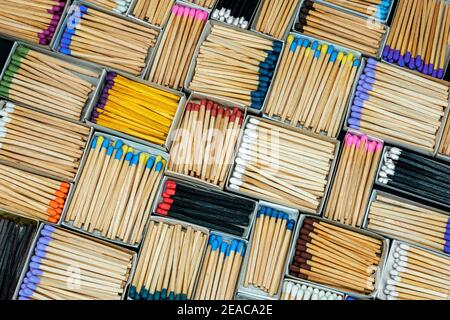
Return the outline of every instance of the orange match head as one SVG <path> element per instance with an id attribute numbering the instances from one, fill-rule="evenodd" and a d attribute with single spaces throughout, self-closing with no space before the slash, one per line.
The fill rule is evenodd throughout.
<path id="1" fill-rule="evenodd" d="M 54 195 L 55 196 L 59 198 L 61 198 L 65 199 L 67 197 L 67 193 L 62 192 L 58 190 L 58 191 L 55 192 Z"/>
<path id="2" fill-rule="evenodd" d="M 69 190 L 68 188 L 61 186 L 59 190 L 61 192 L 65 194 L 67 194 Z"/>
<path id="3" fill-rule="evenodd" d="M 59 216 L 62 212 L 62 208 L 59 208 L 55 209 L 55 210 Z"/>
<path id="4" fill-rule="evenodd" d="M 56 223 L 60 220 L 55 217 L 50 217 L 49 216 L 48 221 L 52 223 Z"/>
<path id="5" fill-rule="evenodd" d="M 59 204 L 55 201 L 51 200 L 48 204 L 51 208 L 55 209 L 59 207 Z"/>
<path id="6" fill-rule="evenodd" d="M 58 214 L 56 210 L 51 208 L 48 208 L 46 212 L 48 215 L 52 217 L 57 215 Z"/>
<path id="7" fill-rule="evenodd" d="M 66 182 L 62 182 L 60 186 L 65 188 L 68 189 L 70 188 L 70 184 Z"/>
<path id="8" fill-rule="evenodd" d="M 58 203 L 60 206 L 60 204 L 64 204 L 65 202 L 66 201 L 62 198 L 58 197 L 53 200 Z"/>

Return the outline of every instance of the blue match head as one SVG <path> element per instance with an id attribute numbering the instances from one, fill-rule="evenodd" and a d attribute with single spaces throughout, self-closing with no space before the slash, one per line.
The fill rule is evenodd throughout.
<path id="1" fill-rule="evenodd" d="M 40 264 L 42 262 L 42 258 L 36 255 L 34 255 L 31 257 L 31 261 L 35 263 Z"/>
<path id="2" fill-rule="evenodd" d="M 231 253 L 232 249 L 231 245 L 230 244 L 227 248 L 225 255 L 227 257 L 229 257 Z"/>
<path id="3" fill-rule="evenodd" d="M 215 239 L 212 243 L 212 251 L 216 251 L 218 248 L 220 244 L 221 243 L 216 240 L 218 239 Z"/>
<path id="4" fill-rule="evenodd" d="M 102 145 L 102 148 L 106 148 L 104 149 L 108 148 L 109 144 L 110 144 L 110 140 L 106 138 L 105 138 Z"/>
<path id="5" fill-rule="evenodd" d="M 278 211 L 274 209 L 273 209 L 271 214 L 270 217 L 272 219 L 277 219 L 278 215 Z"/>
<path id="6" fill-rule="evenodd" d="M 367 64 L 372 66 L 376 66 L 378 63 L 378 61 L 377 60 L 373 58 L 369 58 L 367 61 Z"/>
<path id="7" fill-rule="evenodd" d="M 28 276 L 24 278 L 23 283 L 26 284 L 29 282 L 29 277 Z"/>
<path id="8" fill-rule="evenodd" d="M 116 160 L 120 160 L 122 158 L 123 154 L 123 150 L 121 149 L 117 150 L 117 151 L 114 158 Z"/>
<path id="9" fill-rule="evenodd" d="M 28 289 L 33 290 L 33 291 L 37 289 L 37 285 L 33 283 L 29 283 L 27 284 L 26 285 L 26 286 Z"/>
<path id="10" fill-rule="evenodd" d="M 263 106 L 262 102 L 251 101 L 253 102 L 250 104 L 250 108 L 257 110 L 261 110 L 262 106 Z"/>
<path id="11" fill-rule="evenodd" d="M 129 298 L 130 297 L 133 299 L 135 299 L 136 295 L 136 288 L 133 284 L 130 288 L 129 294 Z"/>
<path id="12" fill-rule="evenodd" d="M 314 50 L 316 50 L 318 48 L 319 44 L 317 41 L 314 41 L 312 44 L 312 45 L 311 49 Z"/>
<path id="13" fill-rule="evenodd" d="M 64 35 L 73 36 L 75 34 L 76 30 L 75 28 L 65 28 Z"/>
<path id="14" fill-rule="evenodd" d="M 218 235 L 217 234 L 215 239 L 218 241 L 219 245 L 220 245 L 220 244 L 223 240 L 222 236 Z"/>
<path id="15" fill-rule="evenodd" d="M 27 279 L 28 278 L 34 275 L 33 274 L 31 271 L 30 272 L 29 270 L 26 274 Z"/>
<path id="16" fill-rule="evenodd" d="M 23 301 L 28 300 L 26 301 L 31 300 L 27 297 L 23 296 L 19 296 L 18 299 L 19 300 L 25 300 Z"/>
<path id="17" fill-rule="evenodd" d="M 364 109 L 358 106 L 354 105 L 353 105 L 351 109 L 352 112 L 362 113 L 360 112 Z"/>
<path id="18" fill-rule="evenodd" d="M 46 258 L 46 254 L 48 254 L 44 251 L 40 250 L 35 250 L 35 255 L 38 257 L 42 258 Z"/>
<path id="19" fill-rule="evenodd" d="M 386 58 L 388 57 L 389 53 L 389 51 L 392 49 L 388 46 L 390 45 L 386 45 L 383 50 L 383 57 Z"/>
<path id="20" fill-rule="evenodd" d="M 147 296 L 146 300 L 154 300 L 154 294 L 149 292 Z"/>
<path id="21" fill-rule="evenodd" d="M 174 292 L 170 292 L 168 299 L 169 300 L 174 300 L 175 296 Z"/>
<path id="22" fill-rule="evenodd" d="M 277 214 L 277 218 L 276 216 L 277 220 L 282 220 L 284 215 L 284 213 L 280 212 L 279 212 Z"/>
<path id="23" fill-rule="evenodd" d="M 297 47 L 299 43 L 300 41 L 301 43 L 301 38 L 299 42 L 296 38 L 291 44 L 290 46 L 290 50 L 291 52 L 295 52 Z"/>
<path id="24" fill-rule="evenodd" d="M 442 79 L 444 76 L 444 69 L 439 69 L 437 73 L 437 78 Z"/>
<path id="25" fill-rule="evenodd" d="M 67 49 L 67 48 L 62 47 L 59 49 L 59 53 L 60 52 L 66 55 L 71 55 L 71 50 Z"/>
<path id="26" fill-rule="evenodd" d="M 359 66 L 361 62 L 359 59 L 355 59 L 353 63 L 353 67 L 359 67 Z"/>
<path id="27" fill-rule="evenodd" d="M 270 82 L 271 80 L 269 77 L 260 75 L 259 76 L 258 78 L 259 82 Z"/>
<path id="28" fill-rule="evenodd" d="M 131 161 L 131 165 L 134 166 L 132 165 L 137 165 L 139 162 L 140 153 L 135 153 L 137 154 L 134 154 Z"/>
<path id="29" fill-rule="evenodd" d="M 43 229 L 41 232 L 41 236 L 46 237 L 52 237 L 53 232 L 51 232 L 47 230 Z"/>
<path id="30" fill-rule="evenodd" d="M 423 62 L 421 55 L 418 55 L 415 60 L 415 64 L 416 68 L 420 68 L 422 66 Z"/>
<path id="31" fill-rule="evenodd" d="M 28 281 L 26 284 L 25 281 L 26 280 L 28 279 L 24 279 L 24 281 L 20 287 L 21 290 L 28 288 L 27 283 L 28 285 Z"/>
<path id="32" fill-rule="evenodd" d="M 112 145 L 110 146 L 108 146 L 106 155 L 109 156 L 111 156 L 113 153 L 115 149 Z"/>
<path id="33" fill-rule="evenodd" d="M 283 213 L 282 219 L 285 220 L 289 220 L 289 215 L 287 213 Z"/>
<path id="34" fill-rule="evenodd" d="M 148 169 L 152 169 L 154 165 L 156 159 L 155 156 L 150 156 L 148 160 L 147 161 L 146 168 Z"/>
<path id="35" fill-rule="evenodd" d="M 261 215 L 265 215 L 267 210 L 267 207 L 263 207 L 265 206 L 261 207 L 260 206 L 259 213 L 261 213 Z M 450 221 L 449 222 L 450 224 Z"/>
<path id="36" fill-rule="evenodd" d="M 317 50 L 314 55 L 314 58 L 317 59 L 320 57 L 321 53 L 321 51 L 319 50 Z"/>
<path id="37" fill-rule="evenodd" d="M 230 248 L 232 251 L 236 251 L 237 247 L 238 247 L 239 241 L 235 239 L 233 240 L 232 241 L 230 247 Z"/>
<path id="38" fill-rule="evenodd" d="M 181 295 L 177 293 L 175 296 L 175 300 L 181 300 Z"/>
<path id="39" fill-rule="evenodd" d="M 267 207 L 266 211 L 266 215 L 270 217 L 272 215 L 272 211 L 273 209 L 269 207 Z"/>
<path id="40" fill-rule="evenodd" d="M 225 254 L 227 250 L 228 246 L 228 244 L 224 242 L 223 241 L 220 247 L 220 253 L 223 254 L 221 253 Z"/>
<path id="41" fill-rule="evenodd" d="M 444 246 L 444 251 L 446 254 L 450 254 L 450 245 L 448 244 Z"/>
<path id="42" fill-rule="evenodd" d="M 245 249 L 244 242 L 240 241 L 237 247 L 236 252 L 241 254 L 241 256 L 244 256 L 245 254 Z"/>
<path id="43" fill-rule="evenodd" d="M 432 62 L 429 66 L 429 74 L 433 74 L 432 73 L 434 69 L 434 65 Z"/>
<path id="44" fill-rule="evenodd" d="M 97 145 L 97 143 L 98 137 L 94 137 L 91 145 L 91 149 L 95 149 Z"/>
<path id="45" fill-rule="evenodd" d="M 163 288 L 161 292 L 161 298 L 162 300 L 166 300 L 167 299 L 167 295 L 168 291 L 166 288 Z"/>
<path id="46" fill-rule="evenodd" d="M 374 69 L 366 68 L 365 71 L 365 76 L 368 77 L 375 78 L 376 76 L 376 71 Z"/>
<path id="47" fill-rule="evenodd" d="M 428 64 L 424 64 L 422 70 L 419 70 L 424 74 L 428 74 L 428 70 L 429 66 Z"/>
<path id="48" fill-rule="evenodd" d="M 32 270 L 36 270 L 40 268 L 40 264 L 35 262 L 31 262 L 29 266 Z"/>
<path id="49" fill-rule="evenodd" d="M 359 98 L 355 98 L 353 103 L 354 105 L 359 107 L 364 108 L 364 101 Z"/>
<path id="50" fill-rule="evenodd" d="M 434 69 L 432 73 L 432 77 L 437 78 L 438 70 Z"/>
<path id="51" fill-rule="evenodd" d="M 362 86 L 364 85 L 358 85 L 357 88 L 357 93 L 365 93 L 369 92 Z"/>
<path id="52" fill-rule="evenodd" d="M 287 224 L 287 229 L 291 231 L 292 231 L 295 225 L 295 220 L 290 220 Z"/>
<path id="53" fill-rule="evenodd" d="M 41 237 L 40 239 L 39 237 L 38 244 L 42 244 L 47 246 L 48 244 L 52 242 L 53 239 L 49 237 Z"/>
<path id="54" fill-rule="evenodd" d="M 61 44 L 65 46 L 66 47 L 70 46 L 71 42 L 71 38 L 62 38 L 61 40 Z"/>
<path id="55" fill-rule="evenodd" d="M 183 300 L 187 300 L 187 294 L 183 293 L 182 292 L 180 299 Z"/>
<path id="56" fill-rule="evenodd" d="M 270 72 L 267 70 L 261 67 L 259 69 L 259 74 L 265 76 L 270 77 Z"/>
<path id="57" fill-rule="evenodd" d="M 83 13 L 83 14 L 88 12 L 88 7 L 81 5 L 79 7 L 80 12 Z"/>
<path id="58" fill-rule="evenodd" d="M 31 273 L 35 276 L 39 276 L 43 275 L 43 271 L 39 269 L 35 268 L 31 270 Z"/>
<path id="59" fill-rule="evenodd" d="M 331 55 L 334 51 L 334 47 L 335 46 L 331 45 L 328 47 L 327 54 L 327 55 Z"/>
<path id="60" fill-rule="evenodd" d="M 43 232 L 44 230 L 48 232 L 53 233 L 56 231 L 56 227 L 49 225 L 45 224 L 42 230 Z"/>
<path id="61" fill-rule="evenodd" d="M 352 125 L 352 128 L 358 128 L 359 130 L 360 123 L 360 119 L 350 118 L 348 121 L 348 123 L 351 127 Z"/>
<path id="62" fill-rule="evenodd" d="M 336 60 L 338 53 L 337 51 L 333 51 L 330 57 L 330 62 L 334 63 Z"/>
<path id="63" fill-rule="evenodd" d="M 261 62 L 259 65 L 259 67 L 266 70 L 270 70 L 272 69 L 272 65 L 269 64 L 265 62 Z"/>
<path id="64" fill-rule="evenodd" d="M 390 48 L 389 52 L 387 56 L 388 61 L 389 60 L 392 60 L 394 57 L 394 49 Z"/>
<path id="65" fill-rule="evenodd" d="M 19 295 L 24 297 L 27 298 L 32 296 L 33 295 L 33 291 L 27 288 L 19 291 Z"/>
<path id="66" fill-rule="evenodd" d="M 393 54 L 393 57 L 394 61 L 398 61 L 400 57 L 400 50 L 395 50 Z"/>
<path id="67" fill-rule="evenodd" d="M 134 154 L 132 153 L 134 152 L 127 152 L 126 156 L 125 157 L 125 161 L 130 162 L 132 159 Z"/>
<path id="68" fill-rule="evenodd" d="M 366 77 L 364 79 L 364 83 L 368 84 L 372 84 L 375 83 L 376 79 L 375 79 L 372 77 L 366 75 Z"/>
<path id="69" fill-rule="evenodd" d="M 373 89 L 373 85 L 371 83 L 367 83 L 367 82 L 362 85 L 364 89 L 369 90 L 367 91 L 372 91 Z"/>
<path id="70" fill-rule="evenodd" d="M 416 68 L 415 62 L 415 58 L 411 57 L 411 58 L 408 64 L 408 68 L 412 70 L 415 70 Z"/>
<path id="71" fill-rule="evenodd" d="M 211 234 L 208 240 L 208 245 L 211 245 L 214 240 L 215 238 L 216 240 L 216 236 L 212 234 Z"/>
<path id="72" fill-rule="evenodd" d="M 266 59 L 269 61 L 272 61 L 270 62 L 275 63 L 277 61 L 278 57 L 278 55 L 276 54 L 269 54 Z"/>
<path id="73" fill-rule="evenodd" d="M 411 53 L 409 51 L 405 53 L 404 59 L 405 63 L 409 63 L 409 62 L 411 58 Z"/>
<path id="74" fill-rule="evenodd" d="M 351 112 L 351 118 L 356 119 L 359 121 L 361 120 L 362 116 L 362 114 L 357 112 Z"/>
<path id="75" fill-rule="evenodd" d="M 159 161 L 156 165 L 155 171 L 158 172 L 160 172 L 163 168 L 163 162 L 161 161 Z"/>
<path id="76" fill-rule="evenodd" d="M 48 250 L 47 249 L 47 246 L 42 244 L 37 244 L 36 248 L 39 250 L 44 251 Z"/>

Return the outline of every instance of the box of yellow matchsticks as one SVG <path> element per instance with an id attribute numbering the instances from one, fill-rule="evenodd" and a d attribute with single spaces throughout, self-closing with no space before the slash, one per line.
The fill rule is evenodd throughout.
<path id="1" fill-rule="evenodd" d="M 241 136 L 238 141 L 238 150 L 232 167 L 227 178 L 225 191 L 228 191 L 297 209 L 307 213 L 320 215 L 324 207 L 326 197 L 331 186 L 332 178 L 336 168 L 341 143 L 335 139 L 316 134 L 275 121 L 249 116 L 244 123 L 244 128 Z"/>
<path id="2" fill-rule="evenodd" d="M 152 216 L 147 222 L 143 243 L 138 252 L 136 269 L 131 278 L 131 283 L 127 299 L 132 300 L 192 300 L 200 275 L 201 268 L 204 262 L 210 231 L 208 229 L 192 224 L 168 218 Z M 155 264 L 157 259 L 159 263 Z"/>
<path id="3" fill-rule="evenodd" d="M 164 176 L 157 192 L 152 206 L 151 215 L 164 216 L 182 221 L 189 222 L 207 228 L 211 231 L 220 232 L 236 237 L 240 237 L 244 239 L 248 239 L 254 223 L 257 212 L 258 205 L 255 200 L 238 195 L 227 193 L 221 190 L 203 184 L 199 184 L 185 177 L 178 177 Z"/>
<path id="4" fill-rule="evenodd" d="M 295 226 L 298 222 L 300 215 L 298 210 L 265 201 L 259 201 L 258 208 L 244 259 L 243 265 L 239 280 L 238 290 L 238 294 L 254 296 L 259 299 L 268 300 L 279 300 L 281 293 L 282 283 L 287 265 L 287 257 L 292 240 Z"/>
<path id="5" fill-rule="evenodd" d="M 52 47 L 53 51 L 74 57 L 95 65 L 99 65 L 140 77 L 144 77 L 153 60 L 155 50 L 160 38 L 160 29 L 144 21 L 131 18 L 81 0 L 72 3 Z"/>
<path id="6" fill-rule="evenodd" d="M 20 3 L 10 3 L 0 10 L 1 21 L 0 26 L 0 35 L 4 38 L 14 41 L 19 40 L 27 43 L 45 48 L 50 49 L 55 41 L 57 35 L 62 26 L 64 17 L 66 16 L 72 0 L 62 0 L 53 4 L 49 3 L 40 5 L 36 4 L 27 6 Z"/>
<path id="7" fill-rule="evenodd" d="M 281 55 L 280 67 L 276 71 L 273 84 L 268 92 L 268 97 L 263 104 L 263 116 L 284 123 L 330 137 L 337 137 L 344 121 L 348 103 L 356 86 L 356 75 L 360 73 L 362 56 L 360 52 L 348 49 L 330 42 L 294 32 L 290 32 Z M 302 58 L 312 55 L 308 60 Z"/>
<path id="8" fill-rule="evenodd" d="M 443 138 L 445 121 L 450 111 L 450 83 L 422 75 L 414 71 L 407 70 L 389 63 L 377 61 L 371 58 L 363 58 L 361 63 L 362 67 L 356 78 L 356 82 L 347 108 L 343 130 L 353 129 L 380 139 L 392 145 L 412 150 L 425 155 L 435 156 L 438 151 L 440 142 Z"/>
<path id="9" fill-rule="evenodd" d="M 80 299 L 75 293 L 86 295 L 85 299 L 90 300 L 105 299 L 109 300 L 114 299 L 125 300 L 127 291 L 136 268 L 137 255 L 134 251 L 97 239 L 59 227 L 46 224 L 40 224 L 28 255 L 17 286 L 13 300 L 42 300 Z M 86 264 L 91 249 L 98 256 L 99 252 L 105 260 L 111 259 L 110 268 L 115 271 L 103 269 L 97 262 L 93 264 Z M 108 290 L 108 286 L 119 286 L 120 290 L 115 290 L 115 297 L 97 297 L 95 293 L 100 294 L 100 290 Z M 48 285 L 48 281 L 52 282 L 56 289 L 53 296 L 50 292 L 41 293 L 44 288 Z M 127 261 L 123 268 L 111 266 L 118 261 L 111 261 L 119 258 L 119 255 Z M 85 251 L 78 254 L 73 253 L 74 245 L 85 247 Z M 100 280 L 105 286 L 95 287 Z M 63 245 L 69 246 L 73 249 L 64 250 Z M 51 256 L 56 258 L 56 263 L 51 261 Z M 93 277 L 101 278 L 91 282 Z M 59 242 L 54 244 L 51 242 Z"/>
<path id="10" fill-rule="evenodd" d="M 442 253 L 445 249 L 447 225 L 450 220 L 450 214 L 442 210 L 402 197 L 397 196 L 380 190 L 373 190 L 369 205 L 364 219 L 363 228 L 383 235 L 391 239 L 410 242 L 418 246 Z"/>
<path id="11" fill-rule="evenodd" d="M 237 141 L 241 135 L 243 121 L 247 115 L 247 109 L 244 105 L 235 103 L 228 100 L 202 94 L 192 93 L 183 109 L 176 131 L 171 137 L 171 155 L 166 174 L 172 177 L 191 180 L 196 183 L 223 190 L 231 166 L 236 152 Z M 196 114 L 202 126 L 198 128 L 192 121 Z"/>
<path id="12" fill-rule="evenodd" d="M 270 8 L 271 4 L 271 0 L 261 0 L 251 24 L 250 30 L 260 34 L 267 35 L 280 40 L 285 40 L 292 29 L 292 26 L 296 19 L 296 14 L 302 2 L 301 0 L 294 0 L 282 1 L 276 4 L 278 8 Z"/>
<path id="13" fill-rule="evenodd" d="M 249 113 L 256 114 L 261 114 L 263 105 L 272 82 L 274 74 L 278 67 L 280 62 L 279 56 L 284 46 L 283 42 L 264 35 L 257 34 L 251 31 L 217 21 L 210 20 L 205 25 L 195 50 L 184 85 L 185 91 L 210 95 L 229 100 L 235 103 L 246 105 Z M 222 51 L 226 51 L 227 55 L 223 55 Z"/>
<path id="14" fill-rule="evenodd" d="M 98 89 L 102 68 L 70 57 L 35 46 L 19 42 L 15 42 L 7 59 L 0 75 L 0 97 L 29 106 L 41 111 L 76 121 L 83 119 L 86 106 L 90 104 Z"/>
<path id="15" fill-rule="evenodd" d="M 387 259 L 390 243 L 389 239 L 371 231 L 356 228 L 318 217 L 309 215 L 300 215 L 289 251 L 285 272 L 287 279 L 302 279 L 305 283 L 320 284 L 325 287 L 343 292 L 355 298 L 368 299 L 374 299 L 381 289 L 381 278 Z M 348 266 L 355 268 L 353 272 Z"/>
<path id="16" fill-rule="evenodd" d="M 127 139 L 165 151 L 170 150 L 177 128 L 183 114 L 186 98 L 182 92 L 164 87 L 121 72 L 115 72 L 109 69 L 104 69 L 102 73 L 99 88 L 87 108 L 83 119 L 97 130 Z"/>
<path id="17" fill-rule="evenodd" d="M 137 248 L 141 242 L 144 228 L 151 212 L 151 208 L 170 156 L 161 150 L 146 146 L 102 132 L 96 131 L 93 136 L 87 149 L 86 156 L 81 163 L 78 177 L 68 197 L 67 207 L 62 216 L 62 225 L 73 230 L 111 242 L 133 248 Z"/>
<path id="18" fill-rule="evenodd" d="M 313 36 L 362 53 L 363 55 L 377 58 L 381 58 L 390 30 L 389 26 L 379 20 L 347 10 L 341 7 L 335 6 L 328 2 L 317 0 L 302 0 L 302 3 L 297 10 L 295 21 L 293 25 L 293 31 L 306 35 Z"/>
<path id="19" fill-rule="evenodd" d="M 378 291 L 377 298 L 383 300 L 450 300 L 448 288 L 448 272 L 450 264 L 450 259 L 449 255 L 443 254 L 402 241 L 393 240 L 391 247 L 380 281 L 380 290 Z"/>

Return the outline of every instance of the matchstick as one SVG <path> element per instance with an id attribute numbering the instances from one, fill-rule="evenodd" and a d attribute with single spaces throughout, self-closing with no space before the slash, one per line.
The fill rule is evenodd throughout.
<path id="1" fill-rule="evenodd" d="M 63 0 L 54 0 L 32 3 L 22 0 L 11 0 L 0 4 L 0 33 L 29 42 L 45 46 L 50 45 L 63 14 L 67 1 Z"/>
<path id="2" fill-rule="evenodd" d="M 203 7 L 210 9 L 212 9 L 216 2 L 216 0 L 186 0 L 186 2 L 189 2 L 197 5 Z"/>
<path id="3" fill-rule="evenodd" d="M 244 287 L 253 287 L 263 291 L 268 297 L 273 297 L 278 293 L 281 283 L 283 271 L 287 257 L 288 249 L 291 239 L 293 230 L 295 226 L 295 220 L 289 219 L 289 215 L 283 212 L 267 207 L 259 207 L 258 214 L 256 220 L 256 226 L 253 232 L 251 241 L 249 245 L 249 256 L 245 274 Z M 273 232 L 276 225 L 280 226 L 277 233 Z"/>
<path id="4" fill-rule="evenodd" d="M 384 1 L 378 0 L 327 0 L 325 1 L 334 4 L 338 6 L 376 19 L 382 21 L 386 21 L 388 17 L 390 7 L 394 1 L 390 0 Z"/>
<path id="5" fill-rule="evenodd" d="M 432 249 L 441 251 L 446 253 L 450 253 L 450 246 L 448 246 L 448 238 L 450 219 L 447 215 L 437 210 L 430 207 L 425 207 L 413 202 L 409 203 L 406 199 L 397 199 L 389 195 L 383 195 L 377 194 L 376 198 L 372 202 L 370 206 L 368 218 L 368 229 L 378 232 L 396 239 L 406 241 Z"/>
<path id="6" fill-rule="evenodd" d="M 104 237 L 127 244 L 134 245 L 139 244 L 142 238 L 142 231 L 147 222 L 147 215 L 154 198 L 167 161 L 161 157 L 137 150 L 126 145 L 120 140 L 111 141 L 101 136 L 95 136 L 90 147 L 85 165 L 83 168 L 65 218 L 65 223 L 71 224 L 76 228 L 92 233 L 98 232 Z"/>
<path id="7" fill-rule="evenodd" d="M 232 176 L 228 187 L 233 191 L 280 204 L 300 209 L 306 212 L 316 213 L 324 196 L 324 191 L 327 184 L 331 168 L 331 164 L 336 152 L 336 144 L 331 140 L 316 136 L 311 136 L 301 131 L 288 129 L 268 120 L 261 120 L 251 117 L 246 125 L 242 142 L 236 158 Z"/>
<path id="8" fill-rule="evenodd" d="M 167 137 L 177 111 L 180 98 L 179 96 L 167 91 L 155 88 L 151 86 L 113 72 L 109 72 L 107 76 L 102 95 L 91 115 L 91 121 L 99 125 L 160 145 L 165 145 Z"/>
<path id="9" fill-rule="evenodd" d="M 145 67 L 150 50 L 155 46 L 159 31 L 125 19 L 121 17 L 117 17 L 105 12 L 86 6 L 77 6 L 75 10 L 68 19 L 69 24 L 65 27 L 63 35 L 58 45 L 58 51 L 64 54 L 99 64 L 137 76 L 141 75 Z"/>
<path id="10" fill-rule="evenodd" d="M 80 120 L 83 109 L 95 87 L 93 84 L 99 76 L 99 72 L 95 72 L 37 51 L 28 48 L 20 44 L 14 53 L 10 62 L 0 83 L 0 96 L 10 100 L 18 102 L 33 107 L 42 111 L 48 112 L 74 120 Z M 65 86 L 61 81 L 71 84 Z"/>
<path id="11" fill-rule="evenodd" d="M 294 12 L 298 6 L 299 2 L 298 0 L 293 0 L 283 1 L 277 2 L 269 11 L 269 7 L 273 5 L 270 0 L 265 0 L 260 4 L 259 15 L 256 21 L 256 31 L 269 35 L 280 40 L 284 35 L 294 14 Z"/>
<path id="12" fill-rule="evenodd" d="M 379 175 L 377 178 L 380 184 L 389 186 L 399 191 L 415 195 L 417 197 L 424 198 L 430 201 L 446 206 L 450 206 L 449 195 L 450 167 L 446 164 L 437 162 L 403 149 L 395 148 L 388 148 L 386 152 Z"/>
<path id="13" fill-rule="evenodd" d="M 303 220 L 303 225 L 296 243 L 296 252 L 290 266 L 290 275 L 339 289 L 362 294 L 370 294 L 375 290 L 376 272 L 379 266 L 383 247 L 380 240 L 321 221 L 309 217 Z"/>
<path id="14" fill-rule="evenodd" d="M 218 24 L 212 24 L 210 33 L 202 44 L 195 62 L 195 71 L 189 85 L 189 89 L 207 95 L 212 95 L 259 110 L 263 105 L 281 49 L 281 42 L 268 40 L 260 36 L 242 31 L 237 31 L 229 27 Z"/>
<path id="15" fill-rule="evenodd" d="M 450 118 L 448 118 L 443 132 L 439 150 L 439 154 L 446 156 L 450 156 Z"/>
<path id="16" fill-rule="evenodd" d="M 432 80 L 388 64 L 369 59 L 359 82 L 348 122 L 350 127 L 374 136 L 399 142 L 432 152 L 436 149 L 437 135 L 441 127 L 445 110 L 448 104 L 449 88 L 447 83 Z"/>
<path id="17" fill-rule="evenodd" d="M 281 300 L 344 300 L 344 295 L 325 290 L 314 286 L 308 285 L 303 284 L 286 279 L 285 279 L 283 283 L 282 291 L 281 296 Z"/>
<path id="18" fill-rule="evenodd" d="M 198 41 L 208 17 L 207 11 L 200 10 L 186 6 L 174 5 L 169 16 L 168 27 L 163 31 L 161 43 L 156 53 L 148 79 L 153 82 L 176 89 L 182 89 L 184 84 L 188 69 L 193 56 L 195 47 Z"/>
<path id="19" fill-rule="evenodd" d="M 131 4 L 132 0 L 91 0 L 87 1 L 90 2 L 101 7 L 111 10 L 120 14 L 126 14 Z"/>
<path id="20" fill-rule="evenodd" d="M 247 29 L 254 14 L 259 4 L 259 0 L 217 0 L 217 3 L 215 9 L 212 14 L 212 18 L 231 25 L 238 26 L 243 29 Z"/>
<path id="21" fill-rule="evenodd" d="M 133 16 L 141 20 L 148 21 L 151 25 L 161 26 L 165 25 L 171 9 L 175 1 L 173 0 L 137 0 L 134 8 L 132 12 Z"/>
<path id="22" fill-rule="evenodd" d="M 200 271 L 200 265 L 207 243 L 207 234 L 190 226 L 185 227 L 176 223 L 169 223 L 162 220 L 152 221 L 143 243 L 143 248 L 140 252 L 137 266 L 137 270 L 132 279 L 132 285 L 129 294 L 130 298 L 137 300 L 189 300 L 193 298 L 193 291 L 192 289 Z M 160 286 L 155 285 L 160 280 Z"/>
<path id="23" fill-rule="evenodd" d="M 385 270 L 387 277 L 383 282 L 381 288 L 388 300 L 450 300 L 448 277 L 449 279 L 448 267 L 450 263 L 448 256 L 433 253 L 421 248 L 401 242 L 397 242 L 390 254 L 389 260 L 393 261 Z"/>
<path id="24" fill-rule="evenodd" d="M 175 181 L 170 179 L 166 181 L 161 194 L 162 198 L 155 211 L 156 214 L 169 217 L 202 226 L 214 230 L 219 231 L 237 236 L 244 236 L 251 223 L 251 216 L 255 209 L 255 203 L 249 200 L 226 194 L 222 192 L 196 188 L 181 181 Z"/>
<path id="25" fill-rule="evenodd" d="M 28 272 L 22 283 L 19 293 L 19 299 L 47 300 L 75 299 L 90 300 L 120 300 L 124 292 L 135 255 L 130 251 L 86 238 L 76 234 L 48 225 L 44 225 L 41 231 L 35 247 L 34 254 L 30 259 L 28 266 Z M 73 240 L 75 245 L 68 243 L 65 238 Z M 95 247 L 98 251 L 93 251 L 91 247 Z"/>
<path id="26" fill-rule="evenodd" d="M 377 56 L 382 44 L 382 40 L 387 31 L 385 25 L 380 23 L 372 23 L 367 18 L 363 18 L 351 13 L 336 9 L 326 4 L 308 0 L 304 2 L 301 8 L 298 20 L 299 22 L 295 24 L 295 30 L 300 32 L 306 35 L 332 42 L 363 53 L 370 56 Z"/>

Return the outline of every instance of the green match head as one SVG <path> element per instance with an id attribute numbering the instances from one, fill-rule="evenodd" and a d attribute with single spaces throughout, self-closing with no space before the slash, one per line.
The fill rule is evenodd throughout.
<path id="1" fill-rule="evenodd" d="M 23 57 L 27 55 L 30 50 L 29 48 L 23 47 L 19 47 L 16 49 L 16 53 L 21 56 Z"/>
<path id="2" fill-rule="evenodd" d="M 13 74 L 13 75 L 19 71 L 20 69 L 18 65 L 14 64 L 10 64 L 8 67 L 7 72 L 9 72 Z"/>
<path id="3" fill-rule="evenodd" d="M 14 63 L 15 61 L 17 65 L 20 66 L 21 61 L 23 57 L 16 54 L 12 55 L 12 60 Z"/>
<path id="4" fill-rule="evenodd" d="M 4 79 L 7 77 L 4 77 L 4 78 L 0 83 L 0 85 L 6 87 L 9 91 L 10 85 L 11 83 L 8 81 L 4 81 L 7 79 Z"/>
<path id="5" fill-rule="evenodd" d="M 12 82 L 13 78 L 11 76 L 5 75 L 4 75 L 2 83 L 5 82 L 7 82 L 9 84 Z"/>
<path id="6" fill-rule="evenodd" d="M 8 87 L 1 85 L 0 88 L 0 95 L 6 98 L 10 97 L 9 96 L 9 87 Z"/>

